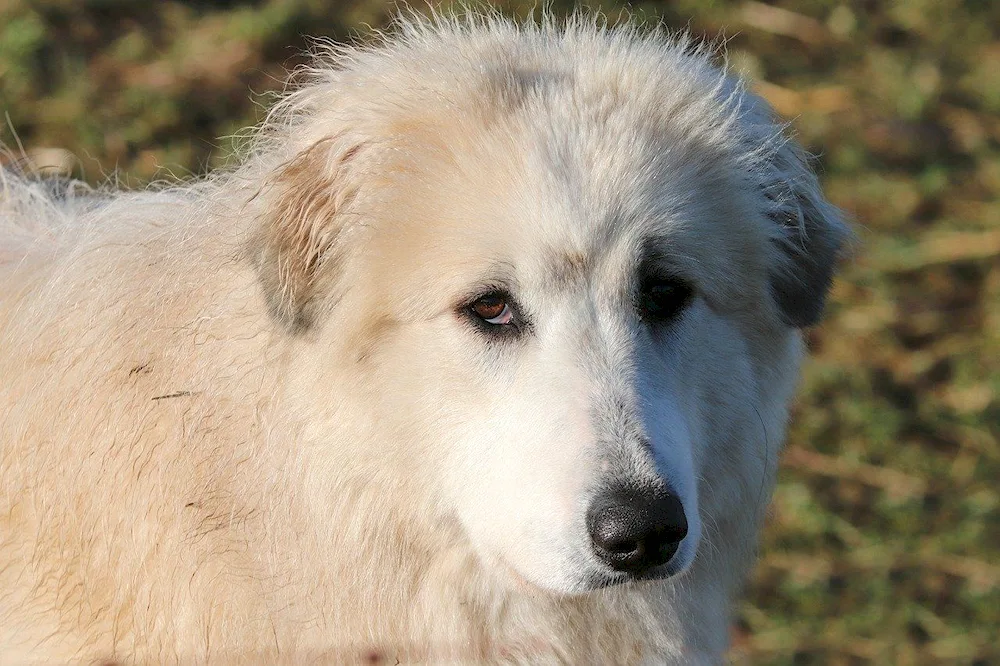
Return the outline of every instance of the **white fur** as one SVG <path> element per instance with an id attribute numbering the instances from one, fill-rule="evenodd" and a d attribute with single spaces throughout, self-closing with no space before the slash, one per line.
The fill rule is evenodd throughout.
<path id="1" fill-rule="evenodd" d="M 707 52 L 655 30 L 606 29 L 583 18 L 521 26 L 496 18 L 401 20 L 391 36 L 371 47 L 331 47 L 271 114 L 238 167 L 195 183 L 137 193 L 72 191 L 58 197 L 39 184 L 7 173 L 0 202 L 0 663 L 351 662 L 375 653 L 393 660 L 598 663 L 719 663 L 728 643 L 729 606 L 752 562 L 758 528 L 768 501 L 802 346 L 794 322 L 823 299 L 832 254 L 846 234 L 797 149 L 784 138 L 765 105 L 712 65 Z M 600 487 L 619 481 L 667 484 L 684 503 L 690 529 L 665 579 L 595 588 L 593 581 L 614 576 L 592 553 L 584 517 Z M 658 262 L 696 287 L 693 303 L 664 331 L 643 324 L 633 307 L 637 267 L 652 243 Z M 497 343 L 472 326 L 461 305 L 498 282 L 510 288 L 532 323 L 520 337 Z"/>

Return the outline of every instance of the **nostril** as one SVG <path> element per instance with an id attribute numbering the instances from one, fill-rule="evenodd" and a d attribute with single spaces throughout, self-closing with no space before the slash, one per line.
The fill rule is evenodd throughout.
<path id="1" fill-rule="evenodd" d="M 591 535 L 595 545 L 613 554 L 625 555 L 636 551 L 640 546 L 641 535 L 636 533 L 637 514 L 632 507 L 626 504 L 609 504 L 598 511 L 591 526 Z"/>
<path id="2" fill-rule="evenodd" d="M 678 498 L 662 489 L 622 489 L 603 493 L 595 499 L 588 514 L 587 523 L 596 554 L 615 570 L 638 574 L 666 563 L 671 559 L 687 533 L 687 523 L 682 504 Z"/>
<path id="3" fill-rule="evenodd" d="M 628 554 L 636 551 L 642 546 L 641 542 L 630 540 L 613 540 L 602 546 L 614 554 Z"/>

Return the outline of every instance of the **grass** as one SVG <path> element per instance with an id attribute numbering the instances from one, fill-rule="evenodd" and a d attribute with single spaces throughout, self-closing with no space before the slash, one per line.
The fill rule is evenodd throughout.
<path id="1" fill-rule="evenodd" d="M 1000 3 L 983 0 L 900 0 L 877 2 L 679 0 L 632 3 L 634 14 L 714 39 L 725 34 L 731 65 L 751 77 L 819 158 L 830 197 L 856 220 L 863 247 L 835 285 L 825 324 L 808 334 L 814 354 L 806 372 L 757 573 L 738 613 L 732 661 L 747 664 L 1000 664 L 1000 353 Z M 128 2 L 109 0 L 0 1 L 0 104 L 36 165 L 72 171 L 94 182 L 114 173 L 135 185 L 163 175 L 199 173 L 225 159 L 235 132 L 261 118 L 258 94 L 279 89 L 286 69 L 299 63 L 304 33 L 351 39 L 385 23 L 391 8 L 380 0 L 301 0 Z M 504 11 L 526 14 L 534 2 L 502 2 Z M 622 3 L 595 3 L 614 20 Z M 557 13 L 571 4 L 553 1 Z"/>

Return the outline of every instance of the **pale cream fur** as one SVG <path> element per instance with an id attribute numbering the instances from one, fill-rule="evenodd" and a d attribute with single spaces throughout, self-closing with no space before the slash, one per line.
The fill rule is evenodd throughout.
<path id="1" fill-rule="evenodd" d="M 400 22 L 392 36 L 370 48 L 331 48 L 265 122 L 240 166 L 195 183 L 135 193 L 72 189 L 57 198 L 39 184 L 8 173 L 0 196 L 0 663 L 342 663 L 385 657 L 387 662 L 718 663 L 728 644 L 729 606 L 752 563 L 758 527 L 767 504 L 800 354 L 800 336 L 780 309 L 801 296 L 788 278 L 820 302 L 843 230 L 801 157 L 761 102 L 714 68 L 706 53 L 656 31 L 606 30 L 584 19 L 538 27 L 476 17 Z M 676 403 L 686 419 L 702 535 L 687 571 L 668 579 L 585 591 L 569 563 L 509 535 L 521 524 L 512 506 L 534 510 L 551 495 L 554 527 L 575 535 L 575 509 L 594 478 L 593 425 L 572 419 L 576 406 L 608 386 L 634 397 L 632 366 L 643 369 L 616 286 L 632 273 L 636 247 L 648 236 L 664 240 L 671 259 L 697 283 L 700 296 L 678 331 Z M 538 340 L 564 324 L 554 341 L 601 329 L 603 337 L 562 344 L 601 351 L 609 372 L 542 341 L 517 364 L 461 326 L 456 306 L 483 272 L 512 264 L 522 284 L 534 285 Z M 537 453 L 512 473 L 525 484 L 492 482 L 492 455 L 516 464 Z M 553 406 L 529 426 L 508 415 L 530 403 Z M 547 308 L 576 313 L 546 325 Z M 568 431 L 581 448 L 555 446 Z M 535 468 L 554 488 L 531 485 Z M 649 472 L 651 462 L 641 458 L 628 469 Z M 815 281 L 801 260 L 822 266 Z M 500 389 L 493 374 L 511 377 Z"/>

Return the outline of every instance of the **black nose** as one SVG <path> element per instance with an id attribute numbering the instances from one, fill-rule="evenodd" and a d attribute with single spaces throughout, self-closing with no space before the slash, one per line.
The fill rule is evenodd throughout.
<path id="1" fill-rule="evenodd" d="M 600 558 L 615 570 L 638 575 L 667 562 L 671 559 L 687 533 L 687 524 L 682 504 L 676 496 L 661 488 L 619 489 L 602 493 L 595 498 L 588 513 L 587 523 L 595 551 Z"/>

